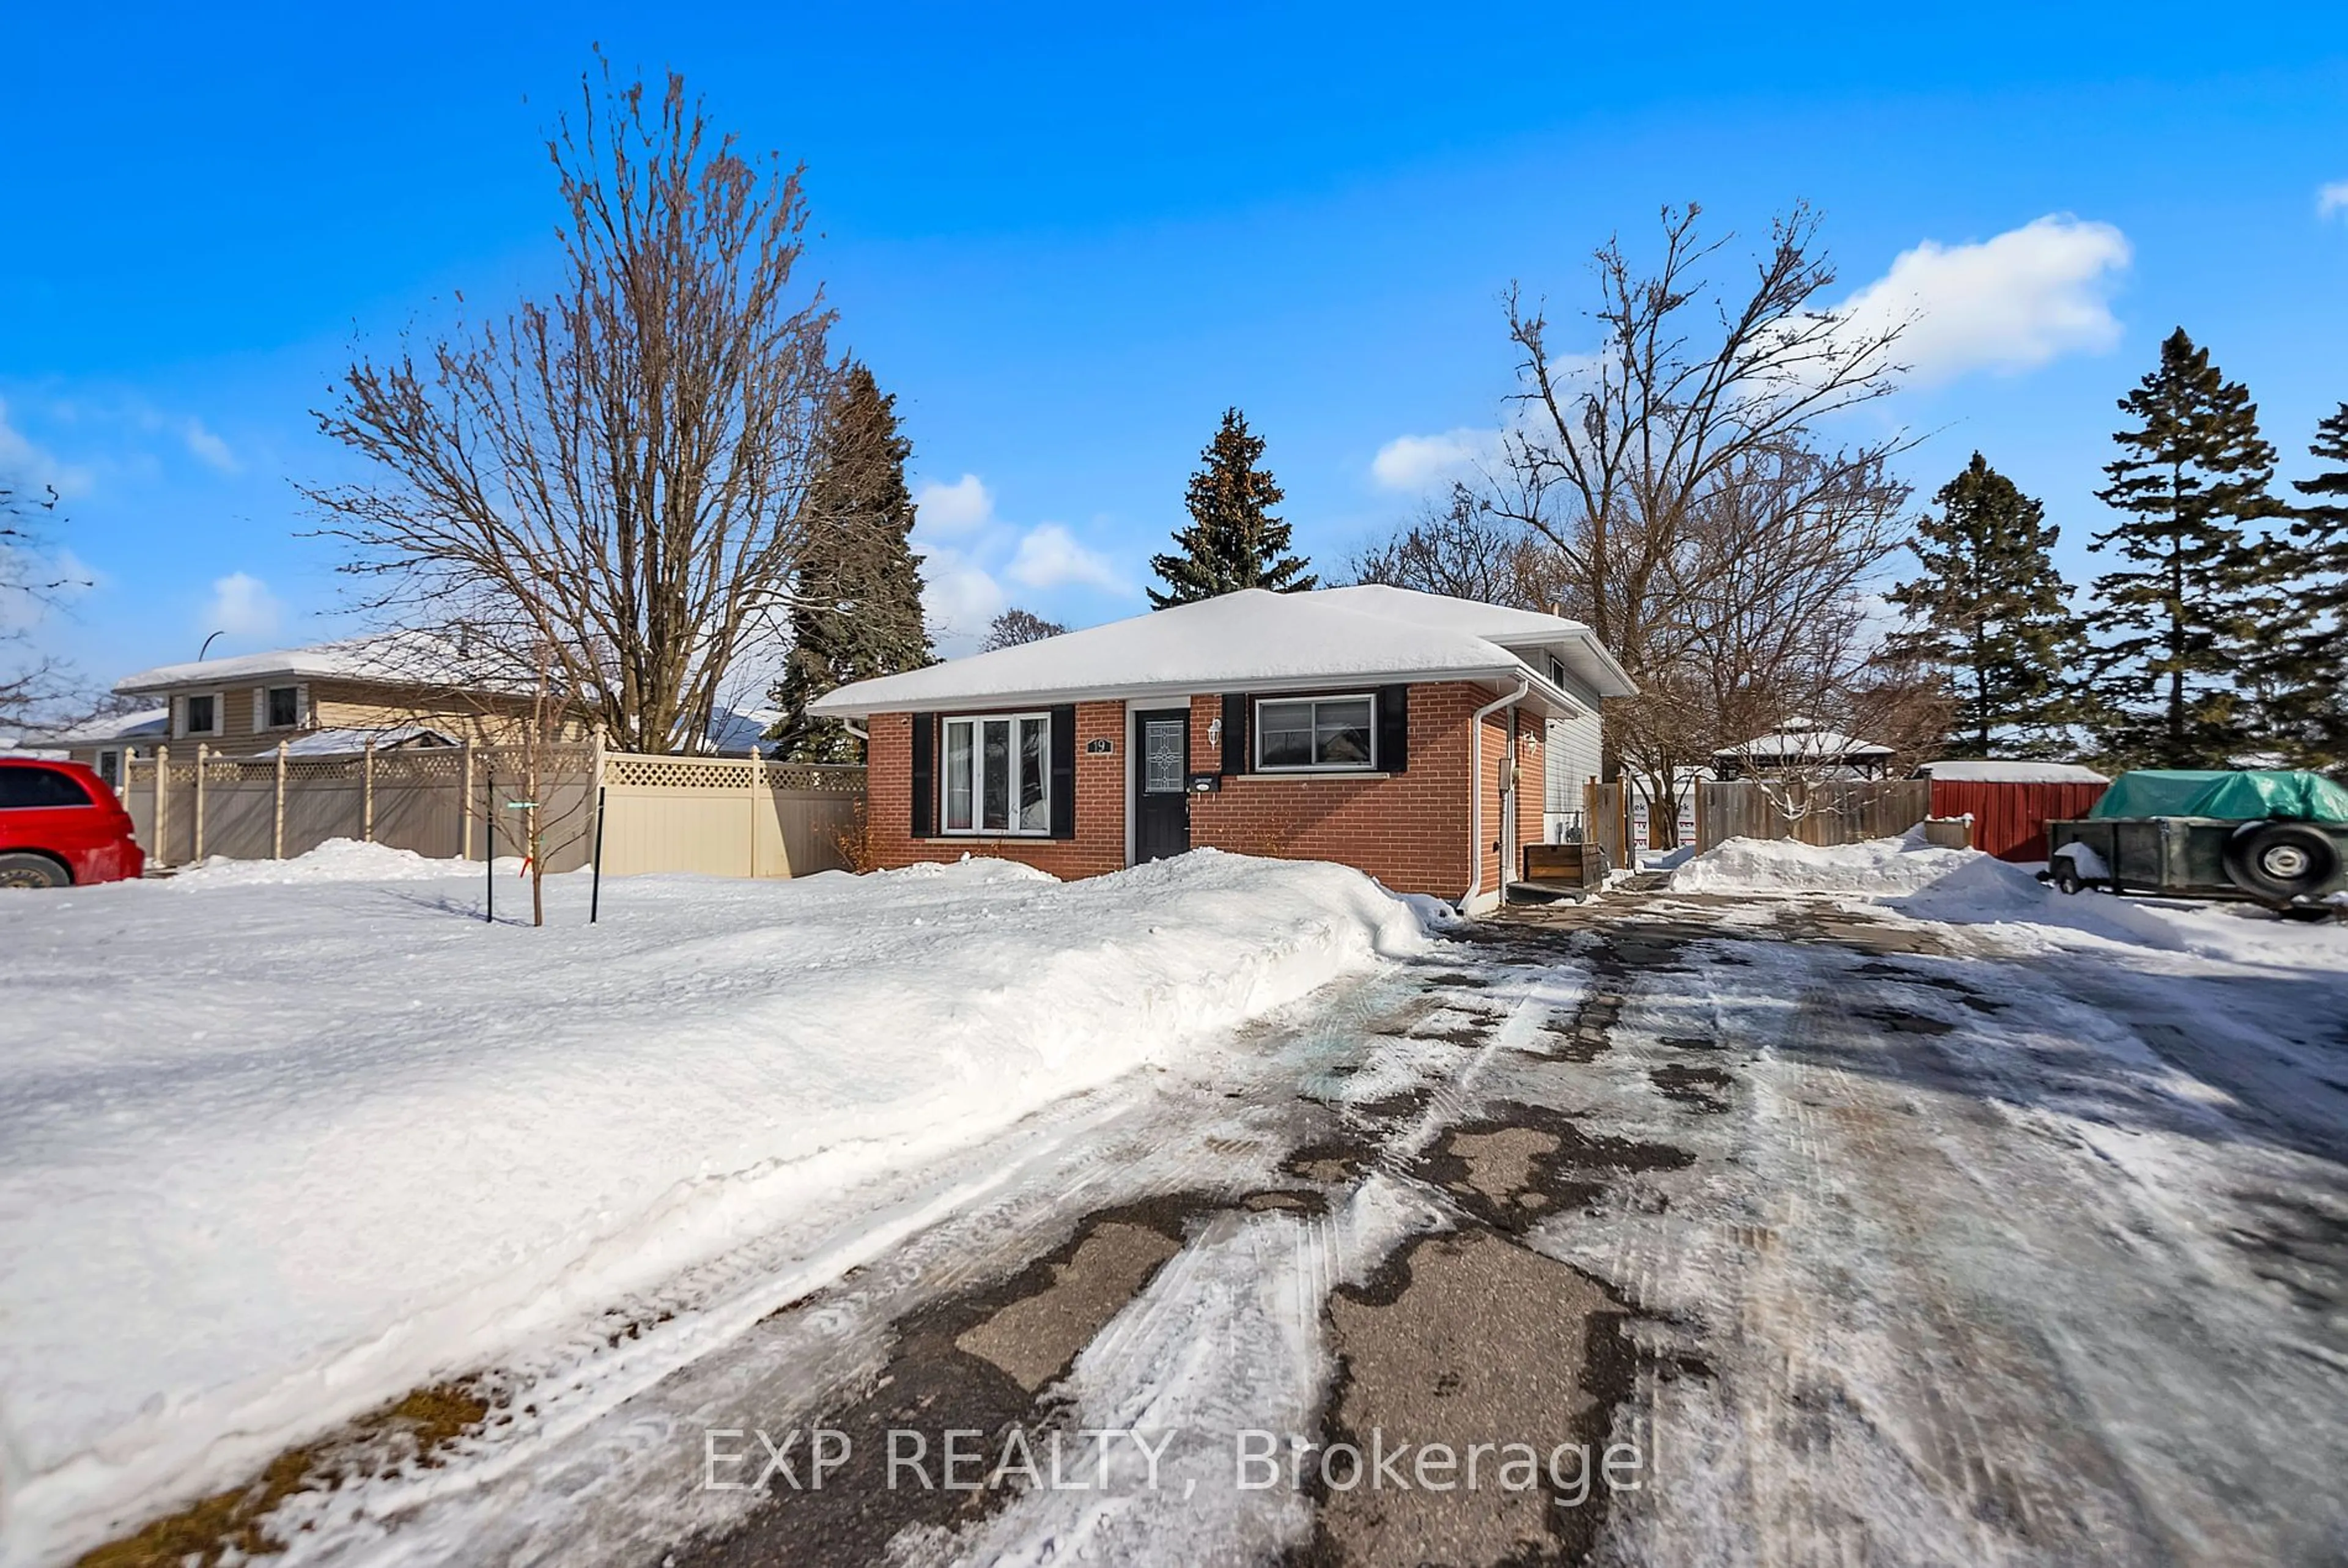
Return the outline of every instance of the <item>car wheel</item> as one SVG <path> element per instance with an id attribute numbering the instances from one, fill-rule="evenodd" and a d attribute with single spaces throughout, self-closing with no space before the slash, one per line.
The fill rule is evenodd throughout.
<path id="1" fill-rule="evenodd" d="M 2339 854 L 2325 832 L 2302 823 L 2272 822 L 2250 825 L 2229 842 L 2225 856 L 2229 875 L 2245 890 L 2279 903 L 2318 892 L 2339 870 Z"/>
<path id="2" fill-rule="evenodd" d="M 0 889 L 23 888 L 53 888 L 70 885 L 70 876 L 64 867 L 44 856 L 26 853 L 0 854 Z"/>

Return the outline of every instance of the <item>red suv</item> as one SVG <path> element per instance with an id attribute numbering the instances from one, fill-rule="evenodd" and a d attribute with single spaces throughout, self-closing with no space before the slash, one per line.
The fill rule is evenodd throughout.
<path id="1" fill-rule="evenodd" d="M 0 888 L 50 887 L 135 878 L 141 875 L 145 856 L 133 837 L 133 823 L 108 784 L 90 768 L 75 763 L 0 757 Z"/>

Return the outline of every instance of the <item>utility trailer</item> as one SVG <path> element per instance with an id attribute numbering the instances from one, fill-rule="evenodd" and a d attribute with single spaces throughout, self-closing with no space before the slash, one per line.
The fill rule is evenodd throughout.
<path id="1" fill-rule="evenodd" d="M 2090 886 L 2125 891 L 2251 899 L 2280 910 L 2318 908 L 2329 895 L 2348 890 L 2348 825 L 2280 820 L 2163 816 L 2062 821 L 2048 824 L 2049 878 L 2060 891 L 2072 895 Z"/>
<path id="2" fill-rule="evenodd" d="M 2121 774 L 2085 818 L 2048 824 L 2048 870 L 2042 875 L 2068 895 L 2088 887 L 2250 899 L 2281 911 L 2322 914 L 2331 897 L 2348 890 L 2348 790 L 2318 774 L 2289 770 L 2187 771 L 2141 770 Z"/>

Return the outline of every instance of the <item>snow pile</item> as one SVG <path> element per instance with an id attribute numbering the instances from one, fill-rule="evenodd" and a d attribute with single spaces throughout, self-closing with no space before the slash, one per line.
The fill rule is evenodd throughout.
<path id="1" fill-rule="evenodd" d="M 181 887 L 218 887 L 234 886 L 276 886 L 329 882 L 413 880 L 480 875 L 480 866 L 454 860 L 427 857 L 412 851 L 345 838 L 330 839 L 304 855 L 284 860 L 244 860 L 215 856 L 177 873 L 167 885 Z"/>
<path id="2" fill-rule="evenodd" d="M 12 899 L 0 914 L 0 1484 L 7 1563 L 69 1557 L 139 1516 L 247 1478 L 273 1455 L 426 1383 L 497 1365 L 500 1356 L 581 1331 L 597 1314 L 888 1173 L 900 1175 L 974 1145 L 1045 1103 L 1148 1063 L 1231 1048 L 1233 1027 L 1427 939 L 1409 907 L 1348 868 L 1200 853 L 1068 885 L 998 861 L 774 884 L 644 876 L 603 887 L 603 924 L 586 927 L 582 882 L 551 879 L 549 928 L 479 923 L 478 867 L 420 883 L 393 853 L 346 845 L 315 856 L 319 868 L 365 858 L 404 867 L 370 881 L 314 876 L 263 887 L 225 867 L 92 899 Z"/>
<path id="3" fill-rule="evenodd" d="M 1981 927 L 2005 945 L 2035 951 L 2116 944 L 2265 968 L 2348 970 L 2348 934 L 2333 924 L 2308 925 L 2289 921 L 2250 903 L 2107 896 L 2097 892 L 2063 896 L 2016 866 L 1984 856 L 1912 895 L 1883 900 L 1885 907 L 1914 918 Z"/>
<path id="4" fill-rule="evenodd" d="M 1789 840 L 1728 839 L 1713 850 L 1689 859 L 1672 873 L 1671 889 L 1682 893 L 1841 893 L 1882 896 L 1916 892 L 1975 862 L 1991 858 L 1975 851 L 1930 845 L 1919 826 L 1902 836 L 1830 847 L 1813 846 Z"/>
<path id="5" fill-rule="evenodd" d="M 2297 926 L 2250 904 L 2060 894 L 2026 870 L 1977 851 L 1926 845 L 1921 826 L 1901 836 L 1823 849 L 1786 841 L 1733 839 L 1684 865 L 1672 877 L 1673 892 L 1828 895 L 1859 901 L 1919 920 L 1976 927 L 2008 946 L 2038 951 L 2118 943 L 2262 967 L 2348 968 L 2348 934 L 2335 925 Z"/>
<path id="6" fill-rule="evenodd" d="M 1902 896 L 1885 900 L 1894 907 L 1919 917 L 1953 923 L 2043 918 L 2056 895 L 2027 870 L 1976 851 L 1941 851 L 1959 859 L 1956 864 Z"/>

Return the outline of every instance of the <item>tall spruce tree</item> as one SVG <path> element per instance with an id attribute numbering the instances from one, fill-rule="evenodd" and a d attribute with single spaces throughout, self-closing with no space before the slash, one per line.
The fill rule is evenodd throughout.
<path id="1" fill-rule="evenodd" d="M 793 761 L 836 763 L 860 761 L 861 746 L 839 720 L 811 717 L 806 709 L 814 699 L 845 682 L 919 668 L 933 661 L 922 608 L 922 578 L 908 540 L 917 512 L 904 477 L 912 445 L 899 430 L 892 395 L 881 393 L 868 366 L 851 365 L 828 424 L 806 504 L 807 540 L 795 579 L 792 649 L 771 699 L 783 715 L 769 733 L 778 742 L 776 754 Z"/>
<path id="2" fill-rule="evenodd" d="M 1227 408 L 1217 434 L 1201 454 L 1202 466 L 1190 479 L 1185 502 L 1193 522 L 1173 537 L 1180 553 L 1155 555 L 1151 566 L 1169 589 L 1148 590 L 1154 608 L 1164 609 L 1250 588 L 1288 592 L 1312 589 L 1316 582 L 1304 559 L 1291 554 L 1292 528 L 1269 511 L 1284 494 L 1268 470 L 1258 467 L 1266 442 L 1250 433 L 1242 413 Z"/>
<path id="3" fill-rule="evenodd" d="M 1921 518 L 1913 548 L 1922 575 L 1892 589 L 1888 597 L 1903 610 L 1910 626 L 1887 639 L 1886 653 L 1895 661 L 1943 672 L 1955 703 L 1947 751 L 1957 756 L 2034 755 L 2063 748 L 2061 728 L 2071 708 L 2065 682 L 2082 649 L 2082 625 L 2068 607 L 2070 590 L 2050 559 L 2060 530 L 2044 520 L 2044 507 L 1974 453 L 1967 467 L 1936 492 L 1937 513 Z"/>
<path id="4" fill-rule="evenodd" d="M 2180 326 L 2161 346 L 2159 364 L 2118 405 L 2138 423 L 2114 435 L 2124 454 L 2105 468 L 2110 482 L 2098 497 L 2125 518 L 2092 543 L 2127 564 L 2095 582 L 2102 626 L 2119 634 L 2098 651 L 2092 697 L 2104 749 L 2121 762 L 2170 767 L 2220 767 L 2259 738 L 2251 681 L 2260 642 L 2260 603 L 2272 569 L 2245 527 L 2281 509 L 2269 493 L 2276 453 L 2259 434 L 2256 407 L 2242 384 L 2228 382 Z"/>
<path id="5" fill-rule="evenodd" d="M 2292 486 L 2305 499 L 2294 507 L 2289 545 L 2278 571 L 2280 633 L 2274 640 L 2266 674 L 2275 691 L 2277 729 L 2286 753 L 2298 762 L 2321 767 L 2348 764 L 2348 402 L 2317 425 L 2310 453 L 2329 466 Z"/>

